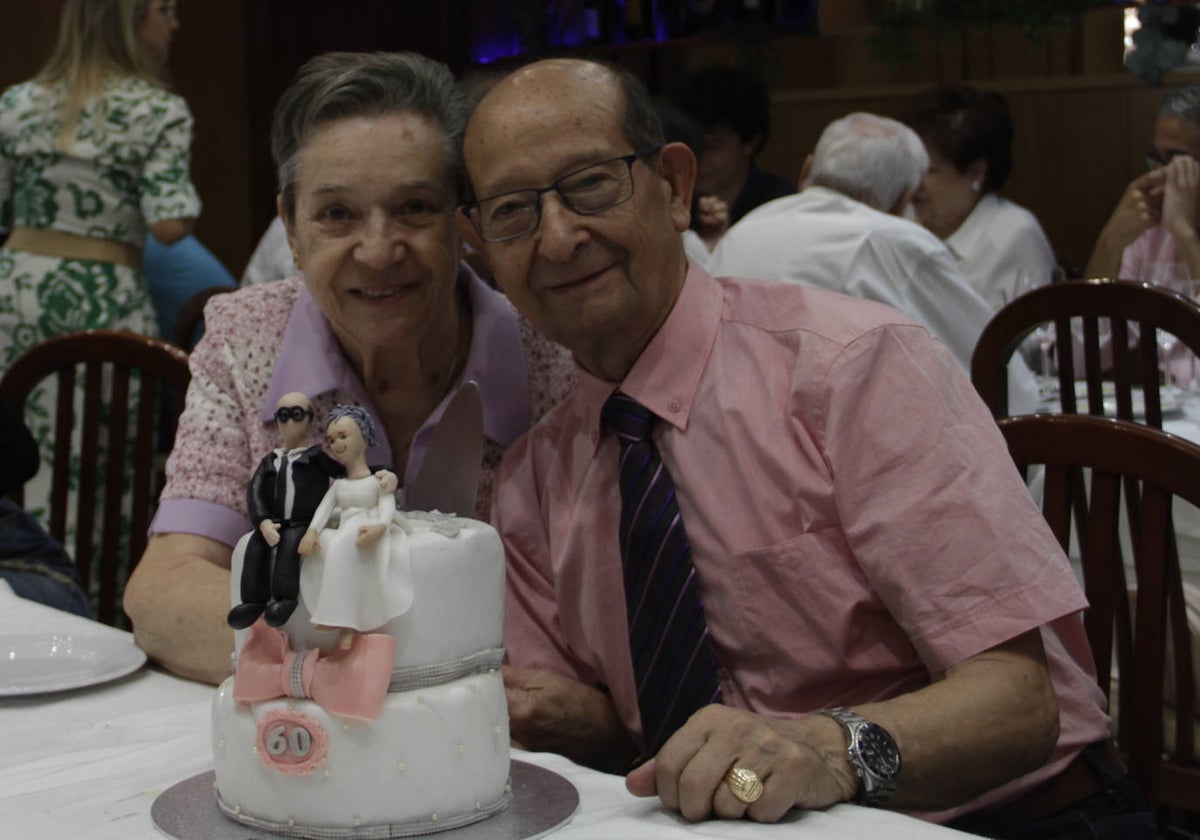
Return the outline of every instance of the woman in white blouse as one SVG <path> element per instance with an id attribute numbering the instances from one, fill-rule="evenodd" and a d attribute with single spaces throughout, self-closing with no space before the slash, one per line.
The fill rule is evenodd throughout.
<path id="1" fill-rule="evenodd" d="M 922 137 L 932 163 L 913 199 L 911 208 L 918 221 L 947 244 L 968 282 L 997 310 L 1018 291 L 1051 282 L 1056 263 L 1051 245 L 1034 214 L 997 194 L 1012 169 L 1011 144 L 1015 130 L 1005 100 L 999 94 L 963 86 L 934 87 L 913 97 L 900 118 Z"/>

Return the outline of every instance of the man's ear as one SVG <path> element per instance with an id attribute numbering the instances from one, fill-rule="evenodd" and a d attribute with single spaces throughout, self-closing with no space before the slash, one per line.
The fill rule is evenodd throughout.
<path id="1" fill-rule="evenodd" d="M 808 180 L 810 175 L 814 160 L 814 155 L 810 152 L 806 157 L 799 176 L 797 184 L 798 191 L 803 191 L 807 185 Z"/>
<path id="2" fill-rule="evenodd" d="M 690 148 L 685 143 L 673 142 L 664 145 L 658 153 L 659 173 L 670 189 L 670 203 L 672 219 L 677 230 L 682 233 L 690 224 L 691 209 L 697 166 L 696 159 Z"/>
<path id="3" fill-rule="evenodd" d="M 916 191 L 916 187 L 911 187 L 906 189 L 895 203 L 892 208 L 887 211 L 890 215 L 902 216 L 909 205 Z"/>

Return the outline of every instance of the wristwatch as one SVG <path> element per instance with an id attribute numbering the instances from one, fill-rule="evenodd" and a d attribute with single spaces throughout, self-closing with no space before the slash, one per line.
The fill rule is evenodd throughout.
<path id="1" fill-rule="evenodd" d="M 839 707 L 817 712 L 832 718 L 840 723 L 846 731 L 848 738 L 847 752 L 849 761 L 859 779 L 859 789 L 856 802 L 863 805 L 876 806 L 883 804 L 896 789 L 902 763 L 899 750 L 892 736 L 882 727 L 864 718 L 849 708 Z"/>

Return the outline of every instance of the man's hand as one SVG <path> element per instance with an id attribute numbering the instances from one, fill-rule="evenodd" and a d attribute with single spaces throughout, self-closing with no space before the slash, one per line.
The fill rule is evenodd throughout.
<path id="1" fill-rule="evenodd" d="M 687 820 L 698 821 L 713 816 L 732 820 L 746 816 L 760 822 L 776 822 L 794 806 L 817 810 L 851 798 L 857 789 L 857 779 L 847 759 L 845 738 L 841 725 L 824 715 L 795 719 L 773 719 L 717 704 L 700 709 L 668 740 L 656 757 L 627 775 L 626 788 L 638 797 L 658 795 L 665 805 L 679 811 Z M 733 766 L 748 768 L 758 775 L 764 787 L 760 799 L 748 805 L 737 799 L 723 779 Z"/>
<path id="2" fill-rule="evenodd" d="M 279 542 L 279 527 L 277 523 L 269 519 L 265 519 L 260 522 L 259 530 L 268 546 L 274 548 Z"/>
<path id="3" fill-rule="evenodd" d="M 379 480 L 382 492 L 387 494 L 391 494 L 395 492 L 398 486 L 398 479 L 396 475 L 393 471 L 386 469 L 382 469 L 374 473 Z"/>
<path id="4" fill-rule="evenodd" d="M 514 745 L 525 750 L 558 752 L 579 763 L 608 772 L 617 772 L 627 767 L 636 753 L 636 748 L 622 724 L 608 694 L 601 690 L 554 672 L 540 669 L 525 669 L 504 665 L 502 669 L 509 712 L 511 737 Z"/>

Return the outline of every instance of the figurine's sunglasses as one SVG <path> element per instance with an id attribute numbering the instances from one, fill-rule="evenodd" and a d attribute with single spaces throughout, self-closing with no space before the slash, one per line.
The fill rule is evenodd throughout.
<path id="1" fill-rule="evenodd" d="M 306 419 L 310 421 L 314 418 L 314 411 L 310 408 L 306 409 L 299 406 L 285 406 L 277 409 L 274 416 L 278 423 L 284 423 L 289 421 L 300 422 Z"/>

